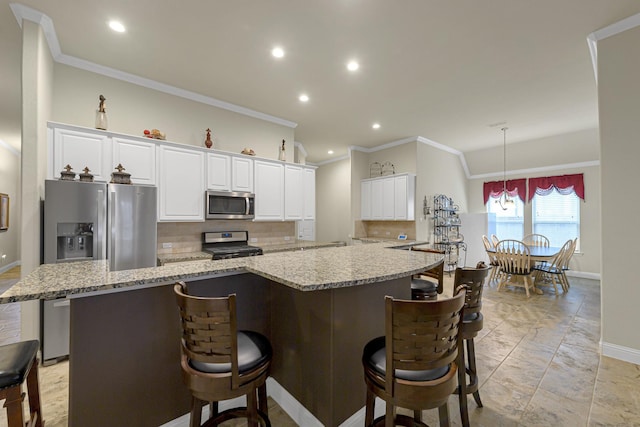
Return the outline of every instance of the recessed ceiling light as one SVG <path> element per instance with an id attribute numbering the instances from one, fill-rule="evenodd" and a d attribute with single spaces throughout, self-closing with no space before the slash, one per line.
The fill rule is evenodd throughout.
<path id="1" fill-rule="evenodd" d="M 350 71 L 355 71 L 359 69 L 359 64 L 357 61 L 353 60 L 351 61 L 349 61 L 347 65 L 347 69 Z"/>
<path id="2" fill-rule="evenodd" d="M 121 22 L 113 20 L 111 21 L 109 21 L 108 26 L 114 31 L 121 33 L 125 32 L 126 30 L 124 26 Z"/>
<path id="3" fill-rule="evenodd" d="M 285 53 L 282 47 L 274 47 L 271 52 L 272 56 L 276 57 L 277 58 L 281 58 L 283 57 Z"/>
<path id="4" fill-rule="evenodd" d="M 302 102 L 308 102 L 309 100 L 309 99 L 308 95 L 304 94 L 302 94 L 299 96 L 299 100 Z"/>
<path id="5" fill-rule="evenodd" d="M 373 129 L 378 129 L 380 128 L 380 124 L 378 123 L 374 123 L 372 126 Z"/>
<path id="6" fill-rule="evenodd" d="M 334 151 L 333 150 L 329 150 L 328 153 L 329 155 L 330 153 L 330 155 L 334 153 Z"/>

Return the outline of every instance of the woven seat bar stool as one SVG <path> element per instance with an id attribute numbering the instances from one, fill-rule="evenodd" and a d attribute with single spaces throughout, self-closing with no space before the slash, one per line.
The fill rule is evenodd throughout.
<path id="1" fill-rule="evenodd" d="M 385 335 L 369 341 L 364 347 L 362 359 L 367 390 L 366 403 L 365 426 L 427 426 L 421 421 L 422 410 L 438 408 L 441 426 L 449 426 L 448 398 L 456 389 L 459 379 L 458 366 L 465 364 L 458 349 L 462 344 L 460 329 L 465 295 L 465 291 L 461 290 L 456 297 L 434 301 L 397 300 L 389 296 L 385 297 Z M 374 420 L 375 396 L 386 401 L 386 414 Z M 396 413 L 397 406 L 413 411 L 413 417 Z"/>
<path id="2" fill-rule="evenodd" d="M 221 298 L 192 296 L 187 294 L 187 286 L 181 281 L 173 286 L 179 308 L 183 332 L 181 358 L 183 380 L 192 393 L 192 405 L 190 427 L 200 427 L 202 407 L 209 402 L 210 418 L 201 426 L 212 427 L 232 418 L 246 418 L 249 426 L 270 426 L 267 409 L 266 394 L 266 384 L 272 357 L 272 348 L 267 338 L 257 332 L 237 330 L 236 299 L 235 293 Z M 246 395 L 247 407 L 234 408 L 218 413 L 218 402 Z"/>
<path id="3" fill-rule="evenodd" d="M 21 388 L 26 379 L 29 407 L 29 420 L 26 425 L 32 427 L 43 427 L 45 422 L 42 418 L 39 387 L 38 368 L 39 362 L 37 355 L 39 340 L 31 340 L 0 346 L 0 399 L 5 401 L 4 406 L 7 412 L 8 427 L 24 427 L 24 403 L 25 394 Z"/>
<path id="4" fill-rule="evenodd" d="M 466 346 L 465 350 L 461 347 L 460 351 L 464 351 L 466 358 L 465 369 L 458 372 L 463 374 L 459 382 L 464 384 L 464 393 L 460 392 L 461 386 L 455 391 L 459 396 L 459 404 L 464 425 L 468 425 L 467 395 L 472 394 L 478 407 L 483 407 L 480 397 L 475 355 L 474 339 L 483 327 L 483 317 L 481 311 L 484 282 L 491 266 L 481 268 L 456 268 L 454 280 L 454 287 L 457 291 L 466 290 L 461 332 L 463 341 Z M 466 375 L 469 375 L 469 383 L 466 382 Z"/>

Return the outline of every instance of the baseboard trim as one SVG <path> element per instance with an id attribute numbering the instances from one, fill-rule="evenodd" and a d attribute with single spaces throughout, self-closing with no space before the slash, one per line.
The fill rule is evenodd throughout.
<path id="1" fill-rule="evenodd" d="M 13 268 L 21 265 L 21 262 L 19 261 L 15 261 L 11 263 L 6 265 L 6 266 L 0 268 L 0 274 L 1 274 Z"/>
<path id="2" fill-rule="evenodd" d="M 299 402 L 283 387 L 275 380 L 271 376 L 267 380 L 267 390 L 268 394 L 298 425 L 308 427 L 323 427 L 323 424 L 309 411 Z"/>
<path id="3" fill-rule="evenodd" d="M 640 350 L 609 343 L 605 342 L 601 342 L 601 353 L 602 355 L 614 358 L 620 360 L 638 365 L 640 365 Z"/>
<path id="4" fill-rule="evenodd" d="M 566 274 L 567 276 L 572 277 L 590 279 L 597 280 L 601 280 L 601 277 L 599 273 L 582 272 L 578 271 L 567 271 Z"/>

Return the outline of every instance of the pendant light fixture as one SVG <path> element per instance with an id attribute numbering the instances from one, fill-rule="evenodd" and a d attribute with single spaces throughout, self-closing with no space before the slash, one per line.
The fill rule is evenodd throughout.
<path id="1" fill-rule="evenodd" d="M 510 198 L 507 192 L 506 185 L 506 135 L 507 127 L 500 128 L 503 132 L 503 191 L 501 195 L 497 201 L 500 205 L 503 210 L 508 210 L 509 206 L 514 204 L 514 200 Z"/>

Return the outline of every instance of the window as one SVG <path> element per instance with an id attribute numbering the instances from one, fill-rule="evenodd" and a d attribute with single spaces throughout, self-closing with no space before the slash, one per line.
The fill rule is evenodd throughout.
<path id="1" fill-rule="evenodd" d="M 497 199 L 492 197 L 487 201 L 487 212 L 496 214 L 496 234 L 501 240 L 506 239 L 512 239 L 521 240 L 523 235 L 524 225 L 524 203 L 518 196 L 510 198 L 515 202 L 512 204 L 506 204 L 507 209 L 503 210 Z"/>
<path id="2" fill-rule="evenodd" d="M 545 195 L 536 194 L 533 199 L 532 210 L 532 217 L 533 233 L 542 234 L 549 238 L 551 246 L 560 247 L 569 239 L 579 238 L 580 234 L 580 198 L 573 192 L 566 195 L 562 195 L 554 188 L 549 194 Z"/>

